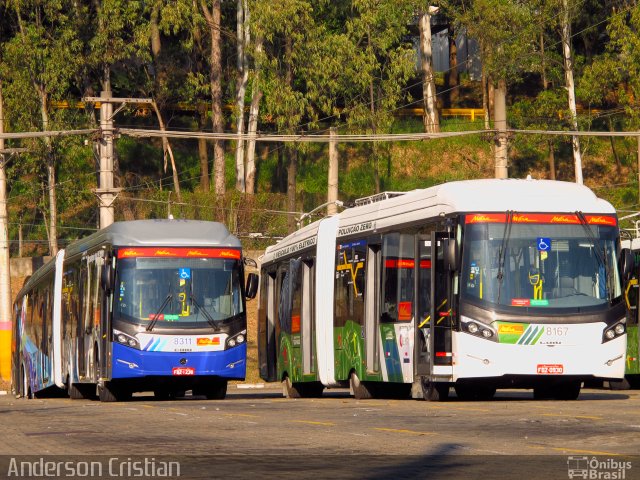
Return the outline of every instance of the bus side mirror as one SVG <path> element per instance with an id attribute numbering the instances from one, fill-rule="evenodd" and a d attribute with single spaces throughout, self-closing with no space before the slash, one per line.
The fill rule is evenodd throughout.
<path id="1" fill-rule="evenodd" d="M 623 278 L 626 282 L 630 279 L 633 273 L 635 265 L 635 257 L 628 248 L 623 248 L 621 251 L 621 257 L 620 259 L 621 263 L 620 267 Z"/>
<path id="2" fill-rule="evenodd" d="M 103 266 L 102 272 L 102 276 L 101 281 L 103 290 L 108 293 L 112 291 L 114 287 L 114 271 L 113 267 L 109 262 Z"/>
<path id="3" fill-rule="evenodd" d="M 248 299 L 252 299 L 256 296 L 258 288 L 258 282 L 259 278 L 257 274 L 253 273 L 249 273 L 247 279 L 245 291 L 245 297 Z"/>
<path id="4" fill-rule="evenodd" d="M 455 239 L 443 239 L 443 248 L 445 268 L 452 272 L 458 271 L 459 267 L 459 260 L 458 251 Z"/>
<path id="5" fill-rule="evenodd" d="M 257 268 L 257 264 L 255 260 L 251 258 L 247 257 L 244 257 L 243 260 L 245 266 L 249 266 L 252 267 Z"/>

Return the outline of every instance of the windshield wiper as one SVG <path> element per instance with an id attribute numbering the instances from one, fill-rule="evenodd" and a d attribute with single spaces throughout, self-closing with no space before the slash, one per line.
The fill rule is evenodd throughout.
<path id="1" fill-rule="evenodd" d="M 512 222 L 514 211 L 507 211 L 506 214 L 507 215 L 503 235 L 501 246 L 499 252 L 497 277 L 498 281 L 498 288 L 497 303 L 500 304 L 501 288 L 502 284 L 504 275 L 504 265 L 506 257 L 506 252 L 508 245 L 509 238 L 511 234 L 511 230 Z"/>
<path id="2" fill-rule="evenodd" d="M 594 235 L 584 215 L 580 210 L 575 212 L 588 236 L 590 241 L 592 244 L 598 261 L 604 268 L 606 278 L 604 283 L 608 302 L 611 302 L 611 294 L 610 289 L 607 284 L 610 280 L 611 276 L 610 268 L 604 256 L 606 252 L 600 243 L 599 238 Z"/>
<path id="3" fill-rule="evenodd" d="M 193 304 L 195 304 L 198 308 L 204 315 L 206 317 L 207 321 L 215 330 L 216 331 L 220 331 L 220 328 L 216 322 L 206 309 L 205 309 L 199 304 L 195 298 L 195 296 L 191 292 L 190 297 L 190 298 Z"/>
<path id="4" fill-rule="evenodd" d="M 159 318 L 160 315 L 166 307 L 169 302 L 173 297 L 174 296 L 170 293 L 169 293 L 162 304 L 157 312 L 154 316 L 154 317 L 149 324 L 146 329 L 148 331 L 152 331 Z"/>

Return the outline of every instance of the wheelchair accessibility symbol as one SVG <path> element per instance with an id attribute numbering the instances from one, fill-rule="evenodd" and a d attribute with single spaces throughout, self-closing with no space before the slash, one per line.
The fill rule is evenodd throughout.
<path id="1" fill-rule="evenodd" d="M 190 279 L 190 268 L 180 268 L 179 271 L 179 275 L 180 279 Z"/>
<path id="2" fill-rule="evenodd" d="M 542 252 L 545 252 L 550 251 L 551 247 L 551 240 L 550 238 L 542 237 L 538 237 L 537 240 L 537 249 Z"/>

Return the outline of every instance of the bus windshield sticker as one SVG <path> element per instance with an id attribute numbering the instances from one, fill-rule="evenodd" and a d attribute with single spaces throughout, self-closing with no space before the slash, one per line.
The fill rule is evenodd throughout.
<path id="1" fill-rule="evenodd" d="M 179 275 L 180 279 L 182 279 L 186 280 L 191 278 L 191 269 L 189 268 L 180 268 L 179 271 Z"/>
<path id="2" fill-rule="evenodd" d="M 538 237 L 536 241 L 537 247 L 537 249 L 541 252 L 545 252 L 550 250 L 551 246 L 551 239 L 546 237 Z"/>

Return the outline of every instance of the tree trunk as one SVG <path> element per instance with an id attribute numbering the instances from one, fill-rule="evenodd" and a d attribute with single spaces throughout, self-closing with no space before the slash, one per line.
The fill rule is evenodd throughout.
<path id="1" fill-rule="evenodd" d="M 11 344 L 12 318 L 10 272 L 10 247 L 8 227 L 9 218 L 8 213 L 7 184 L 6 166 L 5 143 L 4 139 L 0 138 L 0 330 L 5 335 L 1 335 L 2 341 L 0 345 L 0 378 L 9 381 L 11 376 Z M 0 133 L 4 133 L 3 95 L 1 78 L 0 81 Z"/>
<path id="2" fill-rule="evenodd" d="M 547 68 L 546 67 L 545 49 L 544 44 L 544 32 L 540 32 L 540 39 L 541 61 L 541 78 L 542 88 L 547 91 L 549 84 L 546 73 Z"/>
<path id="3" fill-rule="evenodd" d="M 616 173 L 621 176 L 622 170 L 622 166 L 621 161 L 615 147 L 615 142 L 613 136 L 610 137 L 610 143 L 613 157 L 615 161 L 616 167 Z M 614 131 L 613 123 L 610 116 L 608 119 L 609 130 L 612 132 Z"/>
<path id="4" fill-rule="evenodd" d="M 167 154 L 171 161 L 173 182 L 174 184 L 174 188 L 178 201 L 181 202 L 181 195 L 178 174 L 172 149 L 169 142 L 168 137 L 162 137 L 163 152 L 165 171 L 166 173 L 167 159 Z M 153 99 L 152 105 L 157 116 L 160 128 L 162 132 L 166 131 L 165 125 L 160 112 L 157 106 L 157 103 Z"/>
<path id="5" fill-rule="evenodd" d="M 208 160 L 208 147 L 207 140 L 203 138 L 198 138 L 198 151 L 200 166 L 200 185 L 203 192 L 209 192 Z"/>
<path id="6" fill-rule="evenodd" d="M 213 0 L 211 11 L 209 11 L 205 0 L 201 0 L 201 8 L 209 27 L 211 44 L 210 65 L 210 81 L 212 105 L 212 129 L 213 133 L 223 133 L 224 123 L 224 119 L 222 111 L 222 62 L 221 39 L 221 0 Z M 214 164 L 213 173 L 214 177 L 213 182 L 216 195 L 223 195 L 225 192 L 225 169 L 224 146 L 222 140 L 216 139 L 214 142 Z"/>
<path id="7" fill-rule="evenodd" d="M 257 132 L 259 109 L 260 102 L 262 97 L 262 93 L 259 82 L 260 67 L 257 61 L 255 67 L 255 75 L 253 79 L 252 93 L 252 97 L 249 114 L 248 129 L 249 136 L 255 136 Z M 245 187 L 247 193 L 251 194 L 255 193 L 255 188 L 256 166 L 255 160 L 256 139 L 248 139 L 246 156 L 247 160 L 246 183 Z M 255 48 L 258 57 L 262 51 L 263 42 L 261 38 L 257 38 Z"/>
<path id="8" fill-rule="evenodd" d="M 482 104 L 484 115 L 484 127 L 486 130 L 490 129 L 490 111 L 488 91 L 488 82 L 486 70 L 484 66 L 482 66 L 481 80 L 482 96 Z"/>
<path id="9" fill-rule="evenodd" d="M 423 95 L 424 111 L 423 120 L 425 133 L 437 133 L 440 131 L 438 115 L 436 106 L 437 102 L 436 93 L 435 82 L 432 64 L 431 16 L 428 12 L 427 12 L 420 14 L 419 24 L 420 38 L 421 63 L 423 78 Z"/>
<path id="10" fill-rule="evenodd" d="M 371 145 L 371 149 L 372 153 L 370 158 L 374 163 L 374 179 L 375 193 L 380 193 L 381 189 L 381 186 L 379 170 L 379 166 L 378 149 L 375 140 Z M 375 92 L 373 80 L 370 80 L 369 85 L 369 96 L 372 134 L 376 136 L 377 130 L 377 126 L 375 116 L 376 112 L 375 105 Z M 371 40 L 370 29 L 367 35 L 368 44 L 371 45 Z"/>
<path id="11" fill-rule="evenodd" d="M 152 7 L 150 18 L 150 38 L 151 48 L 152 54 L 155 60 L 159 56 L 161 49 L 161 41 L 159 28 L 158 24 L 160 12 L 160 4 L 157 2 L 155 2 Z"/>
<path id="12" fill-rule="evenodd" d="M 329 144 L 329 157 L 328 180 L 328 189 L 327 202 L 329 202 L 327 209 L 327 216 L 335 215 L 337 212 L 337 204 L 335 203 L 338 199 L 338 189 L 339 175 L 338 171 L 339 161 L 337 141 L 337 135 L 336 128 L 332 127 L 330 130 L 330 134 L 331 140 Z"/>
<path id="13" fill-rule="evenodd" d="M 286 148 L 288 160 L 287 175 L 287 199 L 288 211 L 291 212 L 296 212 L 296 195 L 297 159 L 298 151 L 297 147 L 293 147 L 287 146 Z M 291 233 L 297 229 L 295 214 L 291 213 L 288 216 L 288 232 Z"/>
<path id="14" fill-rule="evenodd" d="M 447 83 L 449 102 L 449 107 L 455 107 L 457 104 L 459 96 L 458 81 L 457 54 L 457 48 L 455 36 L 455 32 L 450 30 L 449 35 L 449 69 L 447 77 Z"/>
<path id="15" fill-rule="evenodd" d="M 245 155 L 245 142 L 240 137 L 244 132 L 244 111 L 246 88 L 248 80 L 249 70 L 248 68 L 245 47 L 249 39 L 249 27 L 246 8 L 246 0 L 237 0 L 237 14 L 236 18 L 237 38 L 237 68 L 236 91 L 236 111 L 237 121 L 236 130 L 238 137 L 235 154 L 236 176 L 236 189 L 242 193 L 246 192 L 244 159 Z"/>
<path id="16" fill-rule="evenodd" d="M 570 43 L 571 39 L 571 29 L 569 21 L 569 13 L 568 0 L 563 0 L 562 33 L 562 37 L 565 77 L 566 87 L 568 94 L 569 109 L 571 114 L 571 123 L 574 131 L 578 131 L 575 91 L 573 72 L 573 62 Z M 582 163 L 580 147 L 580 141 L 578 136 L 572 136 L 572 144 L 576 183 L 583 184 L 582 167 Z"/>
<path id="17" fill-rule="evenodd" d="M 55 166 L 54 162 L 52 141 L 50 137 L 45 137 L 46 152 L 47 170 L 48 193 L 49 201 L 49 251 L 51 256 L 55 256 L 58 250 L 57 243 L 57 213 L 56 186 Z M 47 94 L 39 87 L 40 99 L 41 117 L 44 131 L 49 130 L 49 119 L 47 109 Z"/>
<path id="18" fill-rule="evenodd" d="M 506 131 L 507 127 L 506 116 L 506 80 L 500 79 L 495 90 L 495 116 L 494 120 L 497 133 L 496 137 L 495 160 L 495 178 L 508 178 L 508 159 L 507 138 Z"/>
<path id="19" fill-rule="evenodd" d="M 555 151 L 554 147 L 553 142 L 554 141 L 550 140 L 548 142 L 548 159 L 550 175 L 550 179 L 552 180 L 556 180 L 556 174 L 555 155 Z"/>

